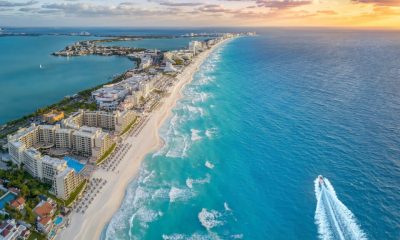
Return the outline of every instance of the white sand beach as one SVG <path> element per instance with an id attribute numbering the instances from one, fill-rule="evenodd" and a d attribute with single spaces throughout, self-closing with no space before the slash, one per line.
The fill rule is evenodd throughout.
<path id="1" fill-rule="evenodd" d="M 87 240 L 92 239 L 99 239 L 103 229 L 121 205 L 127 186 L 136 176 L 139 170 L 142 161 L 147 154 L 159 148 L 163 144 L 158 135 L 159 128 L 168 117 L 176 103 L 180 98 L 183 87 L 192 80 L 194 74 L 211 52 L 225 41 L 221 41 L 210 49 L 199 54 L 190 65 L 185 68 L 184 71 L 177 76 L 178 80 L 170 90 L 170 95 L 162 100 L 161 105 L 148 116 L 148 120 L 140 131 L 137 136 L 129 136 L 123 142 L 132 144 L 132 146 L 123 158 L 114 172 L 107 172 L 100 168 L 95 171 L 92 177 L 100 177 L 107 180 L 107 183 L 96 196 L 84 214 L 73 212 L 69 217 L 72 223 L 57 235 L 57 239 L 83 239 Z"/>

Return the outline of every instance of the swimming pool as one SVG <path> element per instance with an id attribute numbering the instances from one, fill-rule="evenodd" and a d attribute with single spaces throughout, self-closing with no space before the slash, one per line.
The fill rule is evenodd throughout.
<path id="1" fill-rule="evenodd" d="M 83 169 L 85 165 L 80 163 L 80 162 L 70 157 L 66 156 L 65 158 L 64 156 L 64 159 L 67 163 L 68 167 L 71 167 L 72 168 L 78 173 Z"/>
<path id="2" fill-rule="evenodd" d="M 13 194 L 9 192 L 8 193 L 7 192 L 1 200 L 0 198 L 0 209 L 3 209 L 5 207 L 6 203 L 10 202 L 16 198 L 17 197 Z"/>
<path id="3" fill-rule="evenodd" d="M 54 221 L 54 224 L 58 226 L 59 225 L 63 222 L 63 218 L 61 216 L 57 216 Z"/>

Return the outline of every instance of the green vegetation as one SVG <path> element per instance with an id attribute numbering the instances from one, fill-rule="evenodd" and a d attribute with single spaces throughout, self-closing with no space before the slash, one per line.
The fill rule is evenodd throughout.
<path id="1" fill-rule="evenodd" d="M 5 183 L 6 187 L 15 187 L 20 189 L 20 195 L 25 198 L 26 202 L 25 207 L 24 214 L 12 208 L 7 203 L 6 208 L 7 212 L 9 213 L 11 217 L 19 220 L 23 220 L 33 225 L 35 224 L 35 218 L 32 209 L 40 202 L 39 196 L 42 195 L 50 197 L 56 200 L 59 200 L 47 192 L 50 188 L 50 185 L 43 183 L 29 175 L 29 174 L 21 169 L 15 168 L 17 167 L 13 167 L 7 171 L 3 170 L 0 170 L 0 178 L 9 180 L 9 182 Z"/>
<path id="2" fill-rule="evenodd" d="M 84 189 L 86 185 L 87 181 L 88 180 L 84 180 L 70 196 L 65 202 L 65 206 L 69 206 L 70 204 L 74 202 L 77 197 Z"/>
<path id="3" fill-rule="evenodd" d="M 158 89 L 154 89 L 153 92 L 159 95 L 163 94 L 165 91 Z"/>
<path id="4" fill-rule="evenodd" d="M 114 143 L 97 161 L 96 164 L 99 165 L 113 152 L 116 146 L 116 143 Z"/>
<path id="5" fill-rule="evenodd" d="M 179 59 L 175 59 L 177 60 L 174 60 L 176 65 L 183 65 L 184 61 L 183 63 L 183 60 Z"/>
<path id="6" fill-rule="evenodd" d="M 42 234 L 35 231 L 31 231 L 31 233 L 28 239 L 29 240 L 45 240 L 46 238 L 46 236 Z"/>
<path id="7" fill-rule="evenodd" d="M 6 192 L 2 190 L 0 190 L 0 197 L 4 195 Z"/>
<path id="8" fill-rule="evenodd" d="M 138 117 L 135 117 L 135 119 L 121 132 L 120 136 L 124 135 L 137 121 Z"/>
<path id="9" fill-rule="evenodd" d="M 0 170 L 0 179 L 6 179 L 9 181 L 4 184 L 6 188 L 13 187 L 20 189 L 20 195 L 26 200 L 24 212 L 22 213 L 12 208 L 7 204 L 5 208 L 12 218 L 19 220 L 23 220 L 31 225 L 35 225 L 35 218 L 34 214 L 32 210 L 40 201 L 39 196 L 44 196 L 49 197 L 56 201 L 59 206 L 64 205 L 62 201 L 53 195 L 49 193 L 51 187 L 49 184 L 43 183 L 33 177 L 23 170 L 13 165 L 8 171 Z"/>
<path id="10" fill-rule="evenodd" d="M 63 111 L 68 115 L 79 110 L 80 109 L 87 109 L 92 111 L 97 109 L 97 107 L 96 103 L 77 102 L 76 102 L 71 104 L 65 105 L 59 108 L 59 109 Z"/>

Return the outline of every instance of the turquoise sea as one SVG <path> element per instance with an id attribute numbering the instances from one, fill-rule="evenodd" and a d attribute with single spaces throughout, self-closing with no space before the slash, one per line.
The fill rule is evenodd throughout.
<path id="1" fill-rule="evenodd" d="M 136 179 L 129 184 L 123 203 L 103 232 L 102 239 L 333 239 L 400 239 L 400 32 L 370 31 L 291 29 L 256 29 L 260 36 L 235 39 L 216 50 L 202 66 L 192 83 L 185 88 L 184 95 L 159 132 L 166 143 L 161 149 L 147 156 Z M 68 59 L 50 56 L 52 52 L 61 49 L 66 45 L 88 37 L 45 35 L 85 31 L 101 35 L 183 34 L 194 31 L 203 32 L 207 30 L 141 29 L 5 29 L 14 32 L 40 33 L 44 36 L 0 37 L 0 123 L 17 118 L 83 89 L 108 81 L 110 77 L 132 67 L 133 63 L 125 58 L 89 56 Z M 316 179 L 319 174 L 327 178 L 321 187 Z"/>
<path id="2" fill-rule="evenodd" d="M 142 165 L 139 175 L 129 186 L 121 206 L 103 232 L 102 239 L 339 239 L 400 239 L 400 32 L 333 30 L 312 30 L 308 29 L 288 30 L 270 29 L 261 31 L 258 37 L 243 37 L 229 42 L 215 51 L 202 66 L 192 82 L 184 89 L 184 97 L 180 100 L 160 132 L 165 144 L 160 150 L 148 155 Z M 316 179 L 320 174 L 327 178 L 321 186 Z"/>

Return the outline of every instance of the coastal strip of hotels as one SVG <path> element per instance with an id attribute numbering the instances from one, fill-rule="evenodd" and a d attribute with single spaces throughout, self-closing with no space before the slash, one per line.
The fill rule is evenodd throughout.
<path id="1" fill-rule="evenodd" d="M 0 226 L 0 239 L 99 239 L 102 230 L 120 205 L 127 185 L 134 177 L 144 156 L 161 145 L 157 131 L 174 106 L 184 85 L 191 81 L 193 75 L 212 50 L 226 40 L 246 34 L 223 33 L 204 41 L 192 41 L 186 49 L 162 52 L 156 50 L 128 51 L 127 55 L 138 60 L 138 66 L 126 72 L 121 80 L 93 90 L 88 101 L 96 104 L 96 110 L 82 109 L 69 113 L 54 109 L 42 115 L 40 122 L 33 122 L 30 126 L 22 128 L 7 136 L 8 155 L 2 162 L 6 161 L 0 176 L 0 212 L 3 220 Z M 20 183 L 16 176 L 29 177 L 30 187 L 27 181 Z M 59 56 L 69 56 L 69 53 L 57 52 Z M 77 48 L 66 47 L 65 51 L 72 51 Z M 83 101 L 72 96 L 71 101 Z"/>

